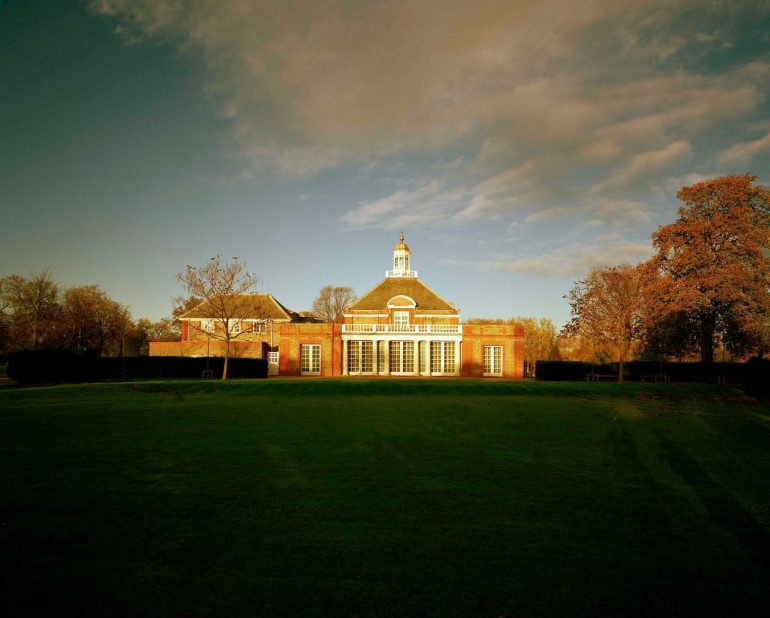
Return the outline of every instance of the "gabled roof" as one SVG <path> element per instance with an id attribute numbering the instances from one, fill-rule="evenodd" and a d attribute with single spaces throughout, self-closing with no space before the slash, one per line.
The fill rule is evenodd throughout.
<path id="1" fill-rule="evenodd" d="M 269 294 L 238 294 L 236 300 L 236 305 L 234 309 L 233 317 L 240 319 L 275 320 L 294 321 L 298 315 L 285 307 Z M 206 319 L 215 317 L 207 300 L 180 316 L 180 319 Z"/>
<path id="2" fill-rule="evenodd" d="M 457 313 L 453 305 L 443 299 L 416 278 L 391 277 L 383 280 L 376 286 L 356 301 L 348 310 L 350 312 L 380 310 L 387 313 L 389 301 L 397 296 L 406 296 L 416 301 L 416 311 L 437 311 Z"/>

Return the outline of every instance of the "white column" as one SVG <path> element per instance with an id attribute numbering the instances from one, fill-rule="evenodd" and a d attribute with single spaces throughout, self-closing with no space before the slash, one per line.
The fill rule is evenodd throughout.
<path id="1" fill-rule="evenodd" d="M 342 343 L 343 347 L 342 352 L 342 375 L 348 375 L 348 342 L 343 339 Z"/>
<path id="2" fill-rule="evenodd" d="M 390 373 L 389 369 L 390 365 L 389 341 L 389 340 L 383 340 L 384 350 L 384 362 L 385 366 L 383 367 L 383 371 L 385 375 L 389 375 Z"/>

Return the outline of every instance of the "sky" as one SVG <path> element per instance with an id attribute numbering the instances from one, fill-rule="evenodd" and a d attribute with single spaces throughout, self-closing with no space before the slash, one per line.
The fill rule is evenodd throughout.
<path id="1" fill-rule="evenodd" d="M 770 4 L 765 1 L 469 0 L 374 1 L 356 0 L 0 0 L 0 274 L 29 276 L 47 269 L 63 287 L 96 283 L 138 317 L 156 320 L 170 314 L 173 298 L 184 292 L 174 275 L 215 255 L 240 258 L 260 278 L 259 288 L 295 311 L 309 310 L 322 285 L 350 285 L 360 296 L 379 282 L 391 264 L 393 246 L 403 230 L 421 280 L 460 310 L 462 318 L 550 317 L 559 327 L 570 315 L 565 293 L 592 268 L 643 261 L 651 254 L 650 233 L 677 218 L 677 189 L 713 176 L 751 172 L 770 185 Z"/>

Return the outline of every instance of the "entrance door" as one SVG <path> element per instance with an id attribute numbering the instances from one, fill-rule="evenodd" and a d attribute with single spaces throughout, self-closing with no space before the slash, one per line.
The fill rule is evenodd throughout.
<path id="1" fill-rule="evenodd" d="M 272 352 L 268 352 L 268 376 L 275 376 L 279 374 L 279 352 L 275 351 L 270 351 Z"/>

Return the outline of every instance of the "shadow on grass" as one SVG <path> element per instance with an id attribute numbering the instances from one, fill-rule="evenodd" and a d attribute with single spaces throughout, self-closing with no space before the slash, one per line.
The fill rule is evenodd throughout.
<path id="1" fill-rule="evenodd" d="M 730 534 L 752 560 L 770 574 L 770 535 L 761 523 L 757 522 L 730 493 L 718 483 L 684 450 L 660 432 L 656 430 L 655 435 L 673 471 L 677 474 L 689 485 L 712 519 L 721 529 Z"/>

